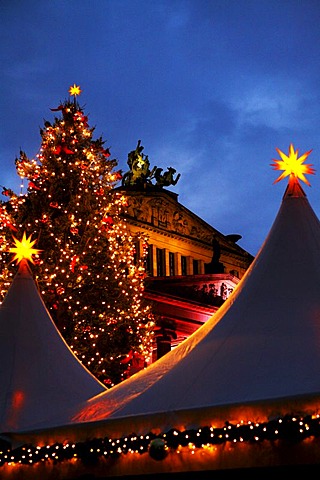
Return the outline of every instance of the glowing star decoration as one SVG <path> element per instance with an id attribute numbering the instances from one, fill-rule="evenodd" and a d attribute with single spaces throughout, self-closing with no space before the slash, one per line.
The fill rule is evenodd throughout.
<path id="1" fill-rule="evenodd" d="M 276 170 L 283 170 L 283 173 L 272 183 L 276 183 L 289 175 L 289 182 L 298 182 L 298 178 L 299 179 L 311 187 L 309 180 L 305 176 L 305 174 L 315 174 L 315 170 L 312 166 L 312 164 L 304 164 L 304 162 L 309 155 L 313 151 L 311 150 L 298 157 L 298 150 L 294 150 L 293 144 L 290 144 L 289 150 L 289 154 L 287 155 L 277 148 L 276 149 L 280 156 L 281 160 L 274 159 L 274 163 L 270 165 Z"/>
<path id="2" fill-rule="evenodd" d="M 14 237 L 13 236 L 15 247 L 10 248 L 9 252 L 15 254 L 13 261 L 20 263 L 24 258 L 32 263 L 34 263 L 32 256 L 38 254 L 41 250 L 33 248 L 33 246 L 36 242 L 36 240 L 31 240 L 31 235 L 27 238 L 25 232 L 21 241 Z"/>
<path id="3" fill-rule="evenodd" d="M 74 85 L 70 87 L 69 92 L 69 94 L 75 96 L 79 96 L 81 94 L 81 90 L 79 85 L 78 87 L 75 83 Z"/>

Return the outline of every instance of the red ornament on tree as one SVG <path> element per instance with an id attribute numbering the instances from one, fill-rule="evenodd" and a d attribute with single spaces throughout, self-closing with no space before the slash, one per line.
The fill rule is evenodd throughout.
<path id="1" fill-rule="evenodd" d="M 66 146 L 62 144 L 59 144 L 53 151 L 53 153 L 57 155 L 63 152 L 67 154 L 73 154 L 75 153 Z"/>
<path id="2" fill-rule="evenodd" d="M 45 214 L 43 214 L 41 220 L 40 218 L 40 222 L 45 223 L 43 224 L 48 223 L 49 220 L 47 215 Z"/>
<path id="3" fill-rule="evenodd" d="M 70 269 L 73 273 L 75 268 L 75 267 L 78 260 L 79 260 L 79 256 L 75 255 L 74 255 L 71 260 Z"/>
<path id="4" fill-rule="evenodd" d="M 102 153 L 103 153 L 103 154 L 106 158 L 110 157 L 111 153 L 110 154 L 109 148 L 105 149 L 104 149 Z"/>
<path id="5" fill-rule="evenodd" d="M 32 188 L 38 190 L 40 190 L 40 187 L 35 184 L 34 182 L 30 181 L 28 184 L 28 188 Z"/>
<path id="6" fill-rule="evenodd" d="M 113 217 L 110 216 L 102 218 L 102 222 L 104 226 L 106 229 L 110 228 L 113 224 L 114 223 L 112 218 Z"/>
<path id="7" fill-rule="evenodd" d="M 56 108 L 52 108 L 49 110 L 54 111 L 62 111 L 64 110 L 64 106 L 61 104 Z"/>

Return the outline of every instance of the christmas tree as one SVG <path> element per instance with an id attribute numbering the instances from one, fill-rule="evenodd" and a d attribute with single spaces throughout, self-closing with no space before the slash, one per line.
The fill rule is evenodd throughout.
<path id="1" fill-rule="evenodd" d="M 113 189 L 122 176 L 117 168 L 118 161 L 110 158 L 110 152 L 102 138 L 93 139 L 94 128 L 90 128 L 83 108 L 79 105 L 77 97 L 82 91 L 75 85 L 69 89 L 70 97 L 53 110 L 55 117 L 52 123 L 45 121 L 41 134 L 41 147 L 35 159 L 29 159 L 23 150 L 15 161 L 17 173 L 22 179 L 22 186 L 27 190 L 17 195 L 11 189 L 3 188 L 2 194 L 7 197 L 0 204 L 0 295 L 2 300 L 17 270 L 9 250 L 14 240 L 24 236 L 36 241 L 36 246 L 41 252 L 34 261 L 33 272 L 44 301 L 53 319 L 67 342 L 83 364 L 100 380 L 108 386 L 118 383 L 127 377 L 131 359 L 138 355 L 146 358 L 150 355 L 153 338 L 153 319 L 150 307 L 143 302 L 144 262 L 148 241 L 142 235 L 134 239 L 127 228 L 124 216 L 126 204 L 125 196 Z M 137 243 L 142 247 L 142 254 L 137 259 L 136 248 Z"/>

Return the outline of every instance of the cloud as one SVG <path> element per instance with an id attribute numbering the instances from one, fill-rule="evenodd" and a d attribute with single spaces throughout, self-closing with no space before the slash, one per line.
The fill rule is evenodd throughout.
<path id="1" fill-rule="evenodd" d="M 302 84 L 299 81 L 287 80 L 276 78 L 270 78 L 257 81 L 255 86 L 245 92 L 239 97 L 232 99 L 232 105 L 238 111 L 240 124 L 260 125 L 261 124 L 275 129 L 282 128 L 291 128 L 296 126 L 298 117 L 300 124 L 306 121 L 302 111 L 301 106 L 304 102 L 309 101 L 312 94 L 309 93 L 308 89 L 304 89 Z"/>

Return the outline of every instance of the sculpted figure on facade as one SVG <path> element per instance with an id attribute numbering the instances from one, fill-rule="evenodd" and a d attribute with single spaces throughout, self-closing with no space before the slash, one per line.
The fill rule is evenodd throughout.
<path id="1" fill-rule="evenodd" d="M 170 208 L 170 204 L 162 198 L 153 198 L 149 203 L 149 208 L 151 209 L 152 213 L 152 223 L 157 226 L 163 227 L 169 230 L 170 230 L 170 222 L 169 218 Z"/>
<path id="2" fill-rule="evenodd" d="M 176 231 L 181 233 L 186 234 L 188 233 L 188 223 L 184 216 L 183 216 L 181 212 L 177 211 L 175 211 L 173 215 L 173 225 Z"/>
<path id="3" fill-rule="evenodd" d="M 202 227 L 201 227 L 197 225 L 192 225 L 191 229 L 190 230 L 190 236 L 191 236 L 199 240 L 209 243 L 211 242 L 212 234 L 210 230 L 210 232 Z"/>
<path id="4" fill-rule="evenodd" d="M 139 197 L 132 196 L 128 197 L 128 205 L 127 210 L 129 215 L 134 218 L 140 221 L 145 222 L 149 222 L 150 224 L 150 209 L 149 207 L 142 197 Z"/>

